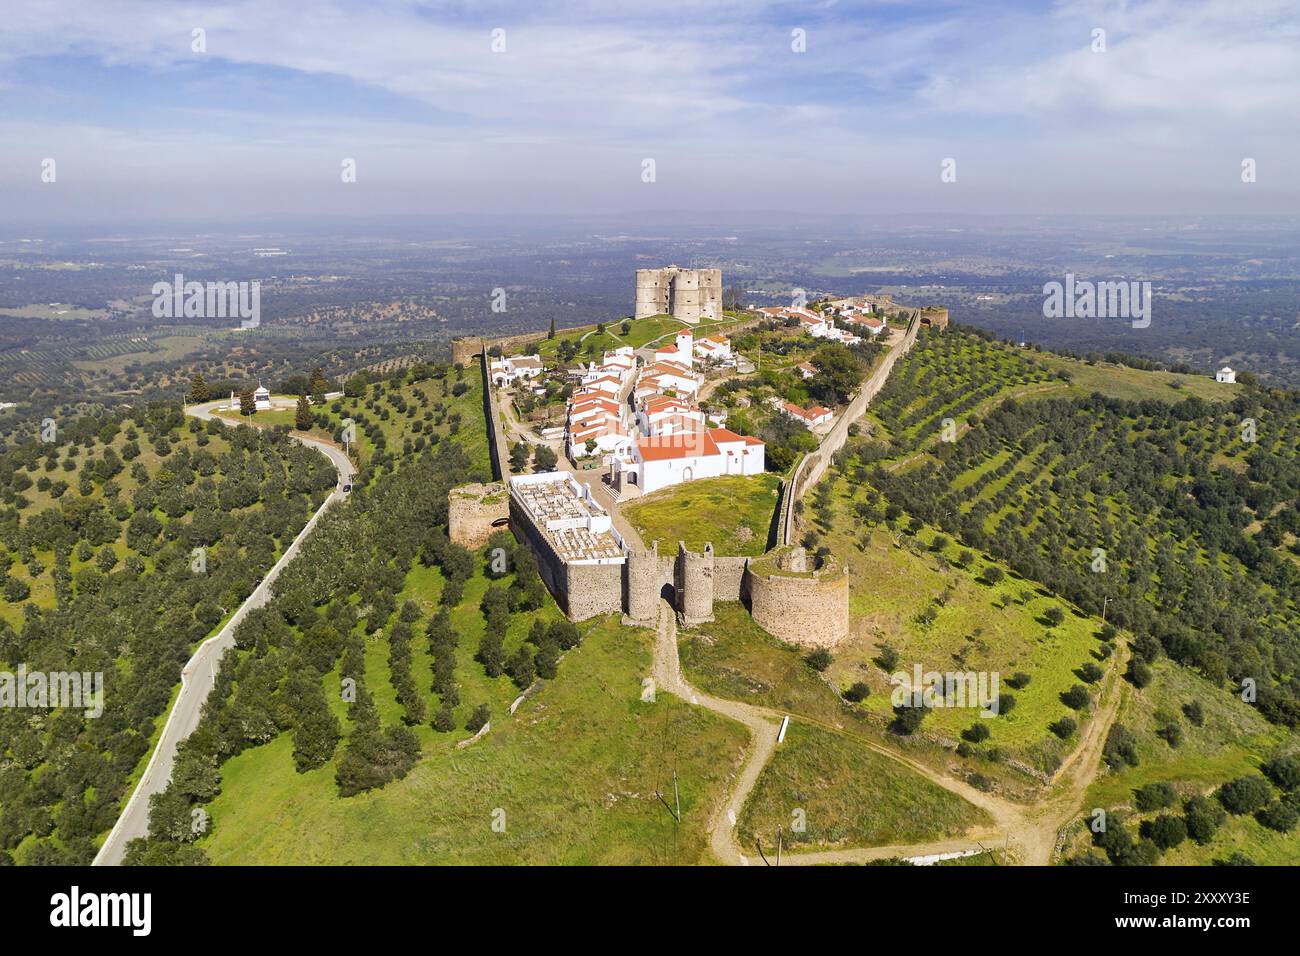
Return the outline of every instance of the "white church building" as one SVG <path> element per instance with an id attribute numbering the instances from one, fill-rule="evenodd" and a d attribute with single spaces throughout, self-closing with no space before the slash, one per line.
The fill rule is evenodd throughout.
<path id="1" fill-rule="evenodd" d="M 643 495 L 671 485 L 697 479 L 730 475 L 762 475 L 765 464 L 765 445 L 759 439 L 734 433 L 722 428 L 715 428 L 638 438 L 626 458 L 614 460 L 614 487 L 637 486 Z"/>

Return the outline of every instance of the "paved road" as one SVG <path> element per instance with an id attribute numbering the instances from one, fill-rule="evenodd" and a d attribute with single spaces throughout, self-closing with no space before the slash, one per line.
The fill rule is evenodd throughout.
<path id="1" fill-rule="evenodd" d="M 329 443 L 304 436 L 293 436 L 296 441 L 327 454 L 339 474 L 339 485 L 314 514 L 274 566 L 220 631 L 202 643 L 182 670 L 182 687 L 143 775 L 117 822 L 94 860 L 94 865 L 120 865 L 129 840 L 147 835 L 149 797 L 164 790 L 169 782 L 178 746 L 197 726 L 203 704 L 214 683 L 216 668 L 224 652 L 234 644 L 234 630 L 250 611 L 267 603 L 273 583 L 281 571 L 298 554 L 300 547 L 327 508 L 345 497 L 341 489 L 354 475 L 354 468 L 341 449 Z M 186 408 L 186 413 L 202 420 L 227 420 L 213 414 L 214 410 L 228 402 L 219 401 Z M 273 403 L 282 408 L 282 400 Z"/>

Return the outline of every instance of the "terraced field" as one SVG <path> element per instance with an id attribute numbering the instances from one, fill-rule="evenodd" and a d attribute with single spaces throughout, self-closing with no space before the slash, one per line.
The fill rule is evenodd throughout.
<path id="1" fill-rule="evenodd" d="M 1040 581 L 1093 614 L 1109 613 L 1108 620 L 1155 634 L 1160 644 L 1216 681 L 1250 675 L 1269 685 L 1300 667 L 1300 644 L 1294 637 L 1300 622 L 1296 606 L 1300 484 L 1300 422 L 1293 394 L 1233 388 L 1233 403 L 1209 403 L 1159 381 L 1153 385 L 1165 399 L 1122 400 L 1103 395 L 1039 394 L 1021 402 L 1002 401 L 1042 375 L 1018 349 L 960 334 L 941 346 L 930 336 L 903 361 L 875 410 L 889 438 L 872 452 L 884 466 L 860 470 L 857 479 L 873 483 L 889 501 L 976 549 L 987 549 L 1029 579 Z M 924 395 L 932 368 L 963 382 L 990 378 L 982 391 L 997 389 L 998 401 L 955 441 L 933 441 L 934 423 L 962 403 Z M 1255 646 L 1254 631 L 1262 626 L 1279 635 L 1270 651 Z M 1129 395 L 1133 384 L 1124 378 L 1116 389 Z"/>
<path id="2" fill-rule="evenodd" d="M 918 448 L 943 439 L 943 420 L 951 418 L 959 428 L 970 417 L 1009 395 L 1064 390 L 1069 383 L 1031 353 L 1009 348 L 1000 343 L 957 330 L 921 336 L 904 361 L 900 362 L 873 403 L 872 415 L 887 430 L 897 444 Z"/>

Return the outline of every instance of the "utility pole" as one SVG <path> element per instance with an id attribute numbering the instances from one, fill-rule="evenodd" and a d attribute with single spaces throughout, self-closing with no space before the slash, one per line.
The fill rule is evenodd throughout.
<path id="1" fill-rule="evenodd" d="M 779 867 L 781 863 L 781 859 L 783 842 L 783 826 L 778 824 L 778 835 L 776 865 Z"/>

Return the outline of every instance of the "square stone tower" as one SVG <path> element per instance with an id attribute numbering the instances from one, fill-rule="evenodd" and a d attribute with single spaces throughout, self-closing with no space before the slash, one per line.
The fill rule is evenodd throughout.
<path id="1" fill-rule="evenodd" d="M 673 265 L 665 268 L 637 270 L 634 318 L 642 318 L 666 313 L 685 323 L 696 324 L 703 318 L 715 319 L 722 315 L 722 276 L 719 268 L 685 269 Z"/>

